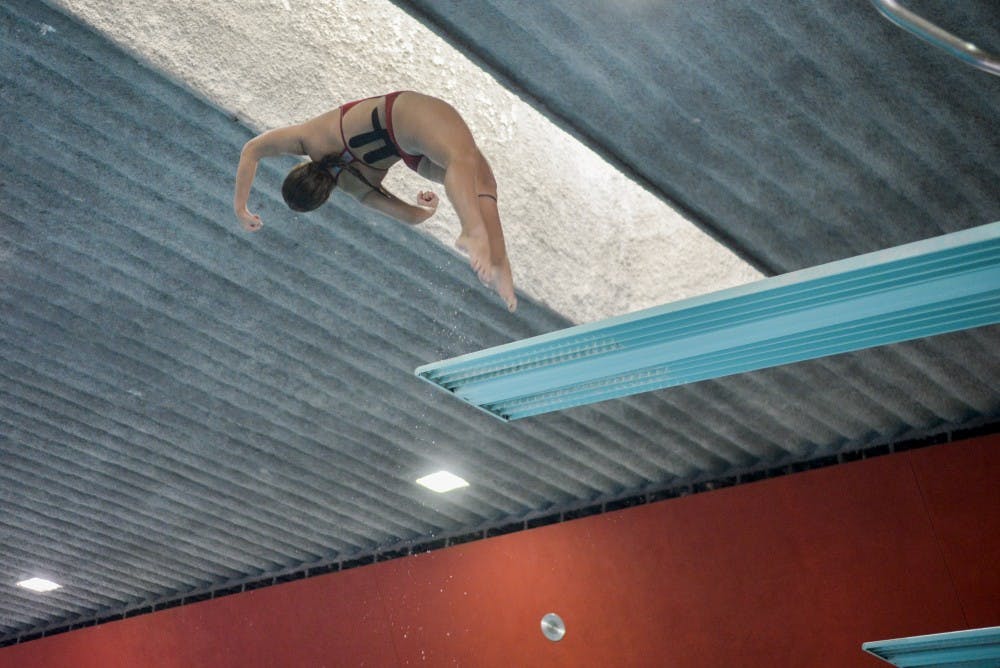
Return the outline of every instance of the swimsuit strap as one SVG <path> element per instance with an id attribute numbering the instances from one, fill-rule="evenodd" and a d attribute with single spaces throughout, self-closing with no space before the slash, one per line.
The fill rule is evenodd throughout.
<path id="1" fill-rule="evenodd" d="M 402 93 L 407 91 L 396 91 L 385 95 L 386 105 L 386 126 L 389 136 L 399 155 L 410 169 L 417 171 L 420 161 L 423 156 L 415 155 L 405 152 L 399 145 L 396 139 L 392 119 L 392 110 L 397 97 Z"/>
<path id="2" fill-rule="evenodd" d="M 335 157 L 331 154 L 318 161 L 321 167 L 329 171 L 337 182 L 342 171 L 346 171 L 350 173 L 370 188 L 379 192 L 388 198 L 388 193 L 379 185 L 372 184 L 358 169 L 351 164 L 357 159 L 349 150 L 345 149 L 340 155 Z"/>
<path id="3" fill-rule="evenodd" d="M 354 156 L 349 151 L 345 149 L 340 155 L 332 158 L 332 154 L 325 157 L 319 161 L 320 165 L 327 170 L 337 179 L 341 171 L 354 160 Z"/>

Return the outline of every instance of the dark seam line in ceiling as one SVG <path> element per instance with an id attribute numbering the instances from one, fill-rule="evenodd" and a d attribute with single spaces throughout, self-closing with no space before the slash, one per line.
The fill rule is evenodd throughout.
<path id="1" fill-rule="evenodd" d="M 943 431 L 916 439 L 884 442 L 847 452 L 781 465 L 770 465 L 719 478 L 708 478 L 704 480 L 596 502 L 592 501 L 555 512 L 545 512 L 518 521 L 495 524 L 470 532 L 466 531 L 429 540 L 425 538 L 389 546 L 374 552 L 353 555 L 346 559 L 296 569 L 264 577 L 245 578 L 153 601 L 144 601 L 125 607 L 101 610 L 95 614 L 57 622 L 5 637 L 0 637 L 0 648 L 28 642 L 102 624 L 294 581 L 351 569 L 541 527 L 682 497 L 871 458 L 1000 433 L 1000 421 L 993 421 L 977 426 Z"/>

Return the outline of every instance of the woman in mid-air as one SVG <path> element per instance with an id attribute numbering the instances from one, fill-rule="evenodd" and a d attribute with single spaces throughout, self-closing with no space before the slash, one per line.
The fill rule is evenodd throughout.
<path id="1" fill-rule="evenodd" d="M 419 192 L 414 205 L 403 201 L 381 187 L 387 169 L 400 160 L 424 177 L 442 184 L 460 219 L 462 231 L 454 244 L 470 258 L 470 263 L 480 280 L 497 292 L 512 312 L 517 303 L 497 206 L 497 187 L 491 168 L 479 150 L 466 123 L 452 106 L 437 98 L 414 92 L 398 92 L 351 102 L 298 125 L 271 130 L 248 141 L 242 151 L 237 172 L 234 205 L 236 214 L 247 231 L 260 230 L 261 219 L 246 208 L 259 159 L 284 154 L 305 155 L 312 159 L 291 169 L 281 189 L 286 203 L 294 211 L 310 211 L 322 205 L 336 185 L 363 204 L 413 226 L 432 217 L 439 201 L 433 192 Z"/>

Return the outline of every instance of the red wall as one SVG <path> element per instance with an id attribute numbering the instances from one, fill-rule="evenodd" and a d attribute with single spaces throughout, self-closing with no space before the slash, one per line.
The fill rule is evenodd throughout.
<path id="1" fill-rule="evenodd" d="M 499 666 L 888 666 L 860 652 L 863 641 L 1000 624 L 1000 435 L 807 472 L 597 516 L 124 620 L 0 650 L 0 668 L 150 666 Z M 558 644 L 547 641 L 538 629 L 541 617 L 552 610 L 565 619 L 568 635 Z"/>

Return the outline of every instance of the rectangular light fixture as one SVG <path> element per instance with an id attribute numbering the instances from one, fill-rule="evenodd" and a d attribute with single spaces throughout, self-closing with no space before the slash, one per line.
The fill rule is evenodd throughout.
<path id="1" fill-rule="evenodd" d="M 862 646 L 863 650 L 901 668 L 939 666 L 953 666 L 957 668 L 994 668 L 1000 665 L 1000 627 L 984 628 L 880 641 L 865 642 Z"/>
<path id="2" fill-rule="evenodd" d="M 469 483 L 460 477 L 446 471 L 442 470 L 420 478 L 416 482 L 419 484 L 439 493 L 444 493 L 452 490 L 469 486 Z"/>
<path id="3" fill-rule="evenodd" d="M 797 271 L 740 286 L 593 323 L 581 325 L 418 367 L 417 376 L 506 421 L 628 395 L 1000 322 L 1000 226 L 999 222 Z"/>
<path id="4" fill-rule="evenodd" d="M 61 588 L 61 585 L 45 579 L 35 577 L 18 582 L 17 585 L 23 588 L 42 593 L 52 591 Z"/>

